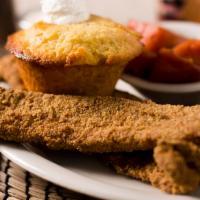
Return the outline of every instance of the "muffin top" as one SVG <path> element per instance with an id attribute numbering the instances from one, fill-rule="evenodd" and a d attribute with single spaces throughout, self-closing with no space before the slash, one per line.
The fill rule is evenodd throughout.
<path id="1" fill-rule="evenodd" d="M 121 63 L 126 63 L 141 53 L 143 48 L 141 43 L 139 42 L 140 36 L 131 30 L 123 26 L 108 19 L 96 16 L 92 16 L 89 20 L 81 23 L 73 24 L 58 25 L 41 22 L 36 23 L 29 29 L 20 31 L 8 37 L 6 48 L 17 57 L 24 60 L 37 63 L 41 65 L 50 65 L 54 64 L 63 65 L 95 65 L 104 64 L 111 65 Z"/>

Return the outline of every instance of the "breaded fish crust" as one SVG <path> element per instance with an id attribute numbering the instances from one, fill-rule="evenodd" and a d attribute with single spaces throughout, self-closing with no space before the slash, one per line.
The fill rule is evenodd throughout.
<path id="1" fill-rule="evenodd" d="M 149 101 L 145 102 L 141 102 L 130 99 L 124 99 L 131 97 L 126 95 L 122 98 L 118 97 L 85 97 L 53 95 L 39 93 L 9 90 L 0 89 L 0 138 L 6 141 L 23 142 L 28 142 L 32 144 L 41 144 L 56 150 L 69 150 L 93 153 L 130 152 L 127 157 L 125 154 L 107 156 L 106 161 L 114 167 L 118 173 L 130 176 L 148 182 L 164 191 L 176 194 L 181 194 L 190 192 L 196 189 L 199 184 L 200 180 L 200 106 L 187 107 L 181 106 L 163 105 L 159 105 Z"/>
<path id="2" fill-rule="evenodd" d="M 141 102 L 115 97 L 82 97 L 54 95 L 30 92 L 9 90 L 0 89 L 0 138 L 9 141 L 39 143 L 47 146 L 52 149 L 77 150 L 83 152 L 101 153 L 110 152 L 131 152 L 135 150 L 149 150 L 155 148 L 160 141 L 184 141 L 188 142 L 199 143 L 200 133 L 200 106 L 186 107 L 182 106 L 160 105 L 150 102 Z"/>
<path id="3" fill-rule="evenodd" d="M 154 186 L 166 192 L 174 194 L 183 194 L 193 192 L 199 186 L 200 178 L 200 148 L 196 145 L 192 143 L 188 142 L 180 141 L 178 142 L 174 141 L 172 142 L 162 142 L 158 144 L 154 151 L 136 151 L 132 153 L 119 154 L 107 155 L 103 157 L 103 160 L 115 169 L 117 173 L 138 179 L 150 183 Z"/>

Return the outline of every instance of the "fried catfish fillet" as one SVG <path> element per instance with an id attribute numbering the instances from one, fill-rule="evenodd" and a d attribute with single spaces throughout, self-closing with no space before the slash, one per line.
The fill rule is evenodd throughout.
<path id="1" fill-rule="evenodd" d="M 174 140 L 178 141 L 182 140 L 187 141 L 196 142 L 200 141 L 200 106 L 187 107 L 181 106 L 163 105 L 159 105 L 149 101 L 145 102 L 141 102 L 115 97 L 86 97 L 54 95 L 31 92 L 0 89 L 0 138 L 9 141 L 39 143 L 47 146 L 52 149 L 56 149 L 77 150 L 83 152 L 101 153 L 110 152 L 131 152 L 135 150 L 147 150 L 155 148 L 157 143 L 162 140 L 167 141 Z"/>
<path id="2" fill-rule="evenodd" d="M 104 161 L 115 169 L 118 174 L 124 175 L 150 183 L 154 186 L 166 192 L 174 194 L 183 194 L 193 192 L 199 186 L 200 178 L 200 148 L 195 144 L 190 142 L 180 141 L 175 141 L 167 142 L 163 141 L 158 143 L 157 147 L 152 151 L 136 151 L 132 153 L 116 154 L 107 155 L 103 157 Z"/>
<path id="3" fill-rule="evenodd" d="M 85 97 L 54 95 L 31 92 L 0 89 L 0 138 L 5 141 L 24 142 L 28 142 L 32 144 L 41 144 L 55 150 L 70 150 L 84 152 L 95 153 L 133 152 L 133 158 L 131 153 L 129 158 L 122 156 L 108 158 L 109 163 L 113 165 L 117 172 L 150 182 L 155 186 L 165 191 L 172 193 L 187 193 L 193 191 L 198 186 L 200 179 L 200 152 L 199 148 L 200 140 L 200 106 L 187 107 L 181 106 L 163 105 L 159 105 L 149 101 L 143 102 L 117 97 Z M 152 152 L 149 158 L 149 152 Z M 140 151 L 144 154 L 138 153 Z"/>

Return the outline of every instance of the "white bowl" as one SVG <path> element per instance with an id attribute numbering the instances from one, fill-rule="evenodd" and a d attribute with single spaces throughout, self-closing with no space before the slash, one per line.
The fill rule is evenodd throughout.
<path id="1" fill-rule="evenodd" d="M 148 99 L 152 99 L 154 101 L 158 103 L 166 104 L 167 103 L 172 104 L 176 104 L 191 105 L 200 104 L 200 82 L 195 83 L 183 84 L 169 84 L 155 83 L 144 80 L 130 75 L 124 74 L 122 78 L 122 79 L 130 84 L 135 87 L 138 91 Z"/>
<path id="2" fill-rule="evenodd" d="M 200 82 L 191 83 L 185 84 L 171 84 L 155 83 L 151 82 L 132 76 L 133 75 L 124 74 L 122 78 L 124 80 L 129 83 L 137 89 L 140 93 L 148 98 L 149 98 L 156 102 L 161 103 L 180 104 L 189 105 L 200 104 Z M 196 23 L 186 22 L 165 22 L 160 24 L 162 25 L 160 26 L 167 28 L 167 29 L 187 37 L 189 38 L 200 39 L 200 25 Z"/>

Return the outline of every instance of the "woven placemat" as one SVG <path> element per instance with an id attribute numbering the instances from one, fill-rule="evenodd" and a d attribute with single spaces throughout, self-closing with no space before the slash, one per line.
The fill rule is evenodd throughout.
<path id="1" fill-rule="evenodd" d="M 94 198 L 88 197 L 84 195 L 78 194 L 74 192 L 64 189 L 46 181 L 41 179 L 30 173 L 24 170 L 3 156 L 0 155 L 0 200 L 95 200 Z"/>

